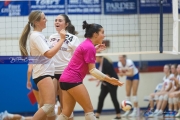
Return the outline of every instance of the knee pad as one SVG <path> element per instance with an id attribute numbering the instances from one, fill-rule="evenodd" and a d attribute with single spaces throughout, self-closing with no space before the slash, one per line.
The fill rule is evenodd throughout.
<path id="1" fill-rule="evenodd" d="M 163 99 L 163 95 L 160 95 L 157 100 L 162 101 Z"/>
<path id="2" fill-rule="evenodd" d="M 65 115 L 61 113 L 57 118 L 57 120 L 68 120 L 69 118 Z"/>
<path id="3" fill-rule="evenodd" d="M 85 120 L 96 120 L 96 118 L 93 112 L 88 112 L 90 113 L 86 113 L 85 116 Z"/>
<path id="4" fill-rule="evenodd" d="M 126 100 L 130 101 L 130 97 L 128 96 L 126 96 Z"/>
<path id="5" fill-rule="evenodd" d="M 172 104 L 173 102 L 173 98 L 169 98 L 168 101 L 169 104 Z"/>
<path id="6" fill-rule="evenodd" d="M 163 100 L 167 101 L 168 99 L 168 94 L 166 94 L 163 96 Z"/>
<path id="7" fill-rule="evenodd" d="M 54 109 L 55 105 L 53 104 L 45 104 L 41 107 L 48 117 L 55 116 L 55 110 Z"/>
<path id="8" fill-rule="evenodd" d="M 73 112 L 72 112 L 69 118 L 73 118 L 74 116 Z"/>
<path id="9" fill-rule="evenodd" d="M 173 98 L 173 104 L 177 104 L 179 99 L 177 98 Z"/>
<path id="10" fill-rule="evenodd" d="M 138 101 L 138 97 L 137 96 L 133 96 L 133 102 L 137 102 Z"/>
<path id="11" fill-rule="evenodd" d="M 155 95 L 154 100 L 158 100 L 159 98 L 159 96 L 157 95 Z"/>

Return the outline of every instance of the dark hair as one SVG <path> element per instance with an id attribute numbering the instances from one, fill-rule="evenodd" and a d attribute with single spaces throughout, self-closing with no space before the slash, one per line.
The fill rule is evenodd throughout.
<path id="1" fill-rule="evenodd" d="M 85 21 L 83 21 L 83 25 L 82 26 L 84 30 L 85 28 L 85 32 L 84 37 L 87 38 L 92 38 L 92 37 L 94 33 L 98 33 L 100 30 L 100 28 L 104 28 L 100 25 L 98 24 L 89 24 Z"/>
<path id="2" fill-rule="evenodd" d="M 71 21 L 67 15 L 63 14 L 60 15 L 63 16 L 65 20 L 65 23 L 69 24 L 68 25 L 66 28 L 66 30 L 70 33 L 74 35 L 78 34 L 77 30 L 76 32 L 75 29 L 74 25 L 72 25 Z"/>
<path id="3" fill-rule="evenodd" d="M 32 11 L 29 16 L 28 18 L 29 20 L 26 25 L 25 28 L 24 28 L 19 40 L 19 45 L 20 51 L 22 56 L 28 56 L 27 45 L 26 47 L 27 41 L 27 39 L 30 31 L 30 27 L 31 25 L 34 29 L 36 27 L 34 23 L 36 21 L 40 21 L 42 12 L 40 11 Z"/>
<path id="4" fill-rule="evenodd" d="M 126 59 L 128 57 L 126 55 L 122 55 L 122 57 Z"/>
<path id="5" fill-rule="evenodd" d="M 178 65 L 176 64 L 171 64 L 172 67 L 173 65 L 176 69 Z"/>
<path id="6" fill-rule="evenodd" d="M 171 64 L 166 64 L 163 66 L 167 66 L 170 71 L 171 74 Z"/>

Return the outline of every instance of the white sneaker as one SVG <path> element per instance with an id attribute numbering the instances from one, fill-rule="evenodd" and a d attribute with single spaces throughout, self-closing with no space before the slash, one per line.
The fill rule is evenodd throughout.
<path id="1" fill-rule="evenodd" d="M 178 113 L 174 116 L 176 117 L 180 117 L 180 111 L 178 111 Z"/>
<path id="2" fill-rule="evenodd" d="M 151 118 L 152 117 L 155 117 L 153 116 L 157 113 L 154 112 L 150 114 L 147 116 Z"/>
<path id="3" fill-rule="evenodd" d="M 163 117 L 163 112 L 156 112 L 158 113 L 154 114 L 154 117 Z"/>
<path id="4" fill-rule="evenodd" d="M 129 116 L 132 117 L 139 117 L 140 113 L 140 112 L 139 108 L 135 109 L 133 111 Z"/>
<path id="5" fill-rule="evenodd" d="M 120 116 L 122 117 L 127 117 L 130 113 L 130 111 L 126 111 L 123 115 Z"/>

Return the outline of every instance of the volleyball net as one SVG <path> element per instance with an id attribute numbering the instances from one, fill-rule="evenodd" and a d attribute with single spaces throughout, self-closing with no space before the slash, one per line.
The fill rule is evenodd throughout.
<path id="1" fill-rule="evenodd" d="M 47 27 L 43 31 L 43 33 L 47 38 L 52 34 L 56 32 L 54 26 L 54 21 L 57 15 L 63 13 L 67 14 L 78 32 L 78 36 L 81 41 L 85 40 L 84 39 L 84 31 L 82 28 L 82 24 L 85 19 L 89 23 L 94 23 L 101 24 L 105 31 L 105 37 L 104 41 L 108 48 L 100 54 L 103 55 L 109 55 L 132 54 L 149 54 L 162 53 L 179 54 L 178 36 L 179 24 L 178 0 L 173 0 L 173 2 L 169 2 L 169 0 L 138 0 L 134 2 L 134 0 L 89 0 L 80 0 L 77 6 L 76 0 L 64 0 L 65 9 L 53 14 L 49 15 L 50 14 L 52 7 L 49 11 L 50 6 L 62 8 L 60 4 L 63 0 L 55 0 L 60 2 L 57 4 L 51 0 L 49 0 L 53 3 L 43 3 L 46 8 L 31 7 L 29 11 L 38 9 L 43 11 L 46 15 L 47 19 Z M 20 4 L 24 1 L 17 1 L 10 2 L 5 6 L 5 0 L 2 7 L 1 5 L 1 12 L 4 11 L 12 12 L 11 14 L 7 15 L 1 14 L 0 19 L 0 56 L 13 55 L 20 55 L 18 43 L 19 38 L 24 27 L 28 21 L 28 14 L 21 16 L 17 14 L 18 10 L 13 11 L 13 7 L 17 9 L 17 4 Z M 42 4 L 41 0 L 34 0 L 36 3 L 30 3 L 32 2 L 27 0 L 28 4 Z M 149 4 L 154 5 L 154 9 L 148 9 Z M 82 7 L 87 5 L 87 9 Z M 21 12 L 26 9 L 21 8 Z M 88 9 L 89 6 L 93 6 L 93 7 Z M 72 6 L 76 4 L 76 7 Z M 174 7 L 169 7 L 171 5 Z M 16 15 L 11 15 L 13 13 Z"/>

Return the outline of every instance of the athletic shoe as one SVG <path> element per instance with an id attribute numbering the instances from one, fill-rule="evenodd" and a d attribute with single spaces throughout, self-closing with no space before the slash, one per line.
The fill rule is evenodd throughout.
<path id="1" fill-rule="evenodd" d="M 152 113 L 147 116 L 150 117 L 150 118 L 155 116 L 153 115 L 157 113 L 152 112 Z"/>
<path id="2" fill-rule="evenodd" d="M 117 117 L 117 116 L 111 120 L 120 120 L 121 118 L 122 117 Z"/>
<path id="3" fill-rule="evenodd" d="M 158 112 L 154 114 L 154 117 L 163 117 L 163 112 Z"/>
<path id="4" fill-rule="evenodd" d="M 94 116 L 98 119 L 99 119 L 99 116 Z"/>
<path id="5" fill-rule="evenodd" d="M 122 117 L 127 117 L 130 113 L 130 111 L 126 111 L 123 115 L 120 116 Z"/>
<path id="6" fill-rule="evenodd" d="M 165 117 L 176 117 L 174 116 L 178 113 L 175 111 L 168 111 L 167 113 L 166 111 Z"/>
<path id="7" fill-rule="evenodd" d="M 178 113 L 174 116 L 176 117 L 180 117 L 180 111 L 178 111 Z"/>
<path id="8" fill-rule="evenodd" d="M 177 113 L 177 111 L 172 111 L 171 113 L 170 111 L 169 117 L 175 117 L 175 116 Z"/>
<path id="9" fill-rule="evenodd" d="M 131 117 L 138 117 L 140 115 L 140 111 L 138 107 L 137 109 L 133 109 L 133 112 L 128 116 Z"/>
<path id="10" fill-rule="evenodd" d="M 153 114 L 153 110 L 148 110 L 148 111 L 144 113 L 144 117 L 147 117 L 151 114 Z"/>

